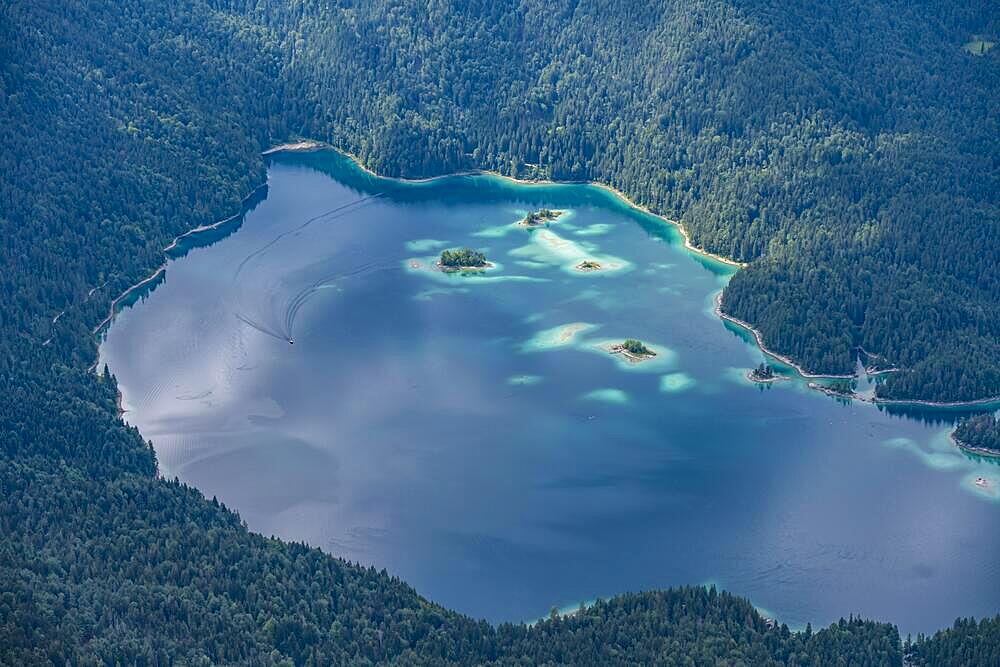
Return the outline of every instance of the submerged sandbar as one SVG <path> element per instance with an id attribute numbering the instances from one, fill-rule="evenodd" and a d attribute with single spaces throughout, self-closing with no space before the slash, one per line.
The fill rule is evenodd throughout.
<path id="1" fill-rule="evenodd" d="M 549 229 L 539 229 L 532 234 L 530 243 L 509 252 L 513 256 L 557 266 L 570 273 L 576 275 L 583 273 L 594 274 L 607 274 L 620 272 L 631 267 L 630 263 L 622 258 L 590 252 L 579 243 L 560 236 Z"/>
<path id="2" fill-rule="evenodd" d="M 544 350 L 572 345 L 581 334 L 597 327 L 597 325 L 584 322 L 573 322 L 537 332 L 530 340 L 521 345 L 523 350 L 528 351 Z"/>

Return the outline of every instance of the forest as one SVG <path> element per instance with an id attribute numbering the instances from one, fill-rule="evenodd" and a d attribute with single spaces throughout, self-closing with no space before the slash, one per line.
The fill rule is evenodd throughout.
<path id="1" fill-rule="evenodd" d="M 442 252 L 439 259 L 439 265 L 445 269 L 476 268 L 484 267 L 488 264 L 485 254 L 479 251 L 467 247 L 454 250 L 447 249 Z"/>
<path id="2" fill-rule="evenodd" d="M 967 418 L 959 422 L 955 429 L 953 437 L 958 442 L 967 447 L 995 452 L 1000 456 L 1000 421 L 992 414 L 984 414 Z"/>
<path id="3" fill-rule="evenodd" d="M 725 290 L 723 308 L 760 329 L 769 345 L 815 371 L 850 371 L 859 347 L 900 368 L 878 389 L 884 397 L 965 400 L 1000 394 L 1000 79 L 1000 50 L 963 50 L 971 35 L 1000 35 L 1000 19 L 992 2 L 707 0 L 630 3 L 612 1 L 220 0 L 52 2 L 0 1 L 0 479 L 0 664 L 635 664 L 880 664 L 999 664 L 1000 619 L 962 620 L 934 635 L 902 641 L 893 625 L 853 618 L 801 633 L 767 622 L 746 600 L 700 587 L 625 595 L 538 624 L 493 626 L 441 609 L 392 576 L 307 547 L 250 533 L 234 511 L 182 484 L 158 477 L 154 447 L 118 414 L 116 379 L 95 369 L 97 327 L 117 295 L 158 268 L 172 237 L 239 212 L 242 200 L 265 181 L 262 149 L 297 137 L 328 141 L 384 174 L 415 177 L 484 168 L 523 178 L 601 181 L 685 225 L 695 245 L 748 263 Z"/>

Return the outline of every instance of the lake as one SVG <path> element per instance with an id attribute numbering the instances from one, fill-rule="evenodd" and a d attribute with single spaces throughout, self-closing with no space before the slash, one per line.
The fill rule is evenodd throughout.
<path id="1" fill-rule="evenodd" d="M 520 185 L 491 176 L 459 176 L 411 184 L 368 175 L 338 153 L 322 152 L 277 155 L 270 163 L 267 197 L 226 229 L 183 239 L 162 278 L 118 314 L 105 335 L 100 355 L 119 379 L 127 420 L 153 441 L 161 469 L 236 509 L 254 531 L 308 543 L 348 560 L 387 569 L 439 604 L 492 621 L 528 621 L 600 596 L 675 585 L 711 583 L 744 596 L 790 626 L 822 625 L 853 613 L 897 623 L 904 634 L 947 627 L 956 617 L 1000 612 L 1000 465 L 960 453 L 948 440 L 954 412 L 890 413 L 863 402 L 846 403 L 807 388 L 799 377 L 765 387 L 746 380 L 745 372 L 766 358 L 744 332 L 713 314 L 713 301 L 733 269 L 687 251 L 676 229 L 591 185 Z M 466 246 L 482 250 L 496 266 L 480 274 L 445 274 L 432 266 L 441 249 Z M 627 337 L 639 338 L 658 352 L 654 359 L 634 364 L 601 348 Z M 528 230 L 515 225 L 527 212 L 543 207 L 565 212 L 546 227 Z M 582 259 L 596 259 L 602 271 L 575 270 Z"/>

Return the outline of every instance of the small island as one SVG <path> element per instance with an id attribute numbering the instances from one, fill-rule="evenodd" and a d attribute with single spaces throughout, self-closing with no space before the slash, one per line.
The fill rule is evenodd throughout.
<path id="1" fill-rule="evenodd" d="M 540 209 L 540 210 L 528 213 L 518 224 L 522 226 L 530 228 L 542 226 L 557 219 L 564 212 L 557 210 L 552 210 L 545 208 Z"/>
<path id="2" fill-rule="evenodd" d="M 601 264 L 595 261 L 587 259 L 581 262 L 574 267 L 576 270 L 585 272 L 598 271 L 602 268 Z"/>
<path id="3" fill-rule="evenodd" d="M 631 338 L 628 338 L 621 343 L 610 346 L 610 354 L 620 354 L 629 360 L 635 362 L 641 362 L 655 357 L 656 353 L 639 340 Z"/>
<path id="4" fill-rule="evenodd" d="M 488 268 L 492 265 L 488 262 L 484 253 L 467 247 L 456 250 L 443 250 L 437 264 L 440 269 L 447 272 L 471 270 L 483 270 Z"/>
<path id="5" fill-rule="evenodd" d="M 963 450 L 981 456 L 1000 458 L 1000 421 L 993 414 L 981 414 L 960 421 L 952 434 L 953 441 Z"/>
<path id="6" fill-rule="evenodd" d="M 753 382 L 762 383 L 771 383 L 787 379 L 782 376 L 776 374 L 770 365 L 762 362 L 759 366 L 751 370 L 747 374 L 747 378 Z"/>

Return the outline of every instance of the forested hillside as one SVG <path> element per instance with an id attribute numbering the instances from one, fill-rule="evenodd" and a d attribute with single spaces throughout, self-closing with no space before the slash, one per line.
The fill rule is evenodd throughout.
<path id="1" fill-rule="evenodd" d="M 0 555 L 0 663 L 273 664 L 489 662 L 509 664 L 663 662 L 786 664 L 901 664 L 901 650 L 894 627 L 851 620 L 811 635 L 769 628 L 745 601 L 696 589 L 622 597 L 574 617 L 526 627 L 492 627 L 437 608 L 388 575 L 345 563 L 318 551 L 249 534 L 236 515 L 185 486 L 155 478 L 155 452 L 116 414 L 114 377 L 88 371 L 97 353 L 93 327 L 105 317 L 112 298 L 159 266 L 170 237 L 231 214 L 264 177 L 261 149 L 299 135 L 328 140 L 385 173 L 417 176 L 478 166 L 521 176 L 601 180 L 684 222 L 698 244 L 751 263 L 726 290 L 725 309 L 760 327 L 769 343 L 815 370 L 844 370 L 856 344 L 906 369 L 885 383 L 886 396 L 964 399 L 1000 393 L 998 285 L 998 53 L 962 50 L 970 35 L 1000 33 L 993 4 L 842 2 L 834 4 L 720 1 L 647 3 L 543 1 L 453 2 L 331 2 L 190 0 L 69 3 L 0 0 Z M 997 644 L 994 622 L 946 631 L 912 649 L 932 663 L 988 664 Z"/>
<path id="2" fill-rule="evenodd" d="M 336 9 L 319 2 L 287 3 L 284 11 L 260 9 L 273 3 L 248 3 L 290 55 L 285 76 L 291 99 L 312 101 L 318 111 L 298 130 L 352 150 L 374 169 L 394 175 L 423 176 L 472 167 L 494 169 L 514 176 L 596 180 L 613 185 L 637 201 L 683 222 L 697 245 L 751 264 L 725 290 L 724 310 L 758 327 L 771 348 L 791 356 L 812 372 L 853 373 L 857 346 L 902 369 L 878 389 L 884 398 L 966 400 L 1000 395 L 1000 110 L 1000 49 L 975 56 L 962 48 L 971 34 L 1000 32 L 1000 17 L 991 3 L 816 2 L 765 0 L 634 3 L 561 1 L 551 2 L 364 2 Z"/>

